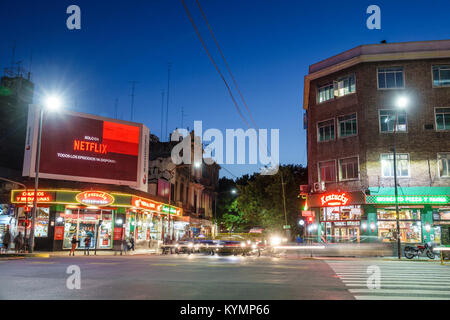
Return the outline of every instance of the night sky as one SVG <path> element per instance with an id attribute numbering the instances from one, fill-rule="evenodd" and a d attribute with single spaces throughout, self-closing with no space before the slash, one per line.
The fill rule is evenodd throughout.
<path id="1" fill-rule="evenodd" d="M 46 92 L 63 92 L 68 109 L 110 117 L 115 117 L 114 104 L 118 98 L 118 117 L 130 121 L 131 81 L 136 80 L 134 121 L 145 123 L 154 135 L 161 135 L 161 92 L 167 89 L 167 63 L 172 62 L 169 110 L 169 131 L 181 126 L 181 107 L 185 111 L 184 126 L 193 129 L 193 120 L 203 120 L 203 128 L 233 129 L 246 127 L 237 112 L 223 82 L 208 58 L 179 0 L 79 1 L 46 1 L 0 0 L 0 22 L 2 38 L 0 45 L 0 64 L 1 68 L 10 66 L 12 47 L 16 41 L 16 60 L 22 60 L 24 68 L 29 68 L 32 53 L 32 79 L 36 85 L 35 102 Z M 450 39 L 450 0 L 368 1 L 360 0 L 350 1 L 201 0 L 202 7 L 212 27 L 259 128 L 280 128 L 280 159 L 282 164 L 293 163 L 306 165 L 306 141 L 302 123 L 303 78 L 307 73 L 310 64 L 362 44 L 379 43 L 382 39 L 392 42 Z M 194 0 L 185 0 L 210 50 L 225 76 L 226 70 Z M 73 3 L 81 7 L 82 30 L 67 30 L 66 25 L 66 8 Z M 381 30 L 367 30 L 366 25 L 366 9 L 371 3 L 381 7 Z M 242 165 L 229 165 L 225 167 L 236 176 L 258 170 L 258 166 Z M 230 173 L 222 170 L 220 174 L 232 177 Z M 242 102 L 239 107 L 245 112 Z M 238 93 L 233 91 L 237 100 Z"/>

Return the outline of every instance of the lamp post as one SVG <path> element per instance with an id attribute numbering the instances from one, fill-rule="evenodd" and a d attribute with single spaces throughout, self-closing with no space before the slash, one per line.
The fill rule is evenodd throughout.
<path id="1" fill-rule="evenodd" d="M 44 113 L 45 109 L 54 110 L 58 109 L 61 105 L 61 102 L 59 98 L 55 96 L 51 96 L 46 99 L 44 106 L 40 106 L 39 124 L 38 129 L 38 134 L 37 149 L 35 163 L 35 184 L 33 200 L 33 207 L 31 221 L 30 247 L 29 249 L 31 253 L 34 251 L 35 237 L 35 224 L 37 209 L 37 197 L 39 181 L 39 170 L 40 160 L 41 146 L 42 126 Z"/>
<path id="2" fill-rule="evenodd" d="M 398 259 L 401 260 L 401 250 L 400 223 L 399 214 L 398 197 L 397 174 L 396 141 L 396 136 L 398 121 L 398 109 L 403 109 L 407 106 L 408 102 L 408 98 L 402 96 L 397 99 L 396 104 L 394 124 L 393 133 L 393 155 L 394 177 L 394 181 L 395 203 L 396 217 L 397 239 L 397 249 Z"/>

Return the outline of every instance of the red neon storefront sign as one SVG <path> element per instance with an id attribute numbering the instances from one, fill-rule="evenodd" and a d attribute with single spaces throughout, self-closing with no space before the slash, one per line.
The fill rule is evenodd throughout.
<path id="1" fill-rule="evenodd" d="M 158 205 L 157 204 L 156 202 L 151 201 L 136 197 L 133 197 L 132 200 L 132 205 L 138 208 L 150 209 L 151 210 L 156 210 Z"/>
<path id="2" fill-rule="evenodd" d="M 348 203 L 349 199 L 346 195 L 346 193 L 342 193 L 338 194 L 332 194 L 324 195 L 320 198 L 322 207 L 323 206 L 344 206 Z"/>
<path id="3" fill-rule="evenodd" d="M 76 200 L 80 203 L 84 204 L 85 205 L 99 205 L 104 206 L 112 204 L 114 201 L 114 197 L 108 193 L 95 191 L 85 191 L 87 192 L 82 192 L 76 195 Z"/>
<path id="4" fill-rule="evenodd" d="M 20 195 L 16 196 L 15 201 L 21 203 L 29 203 L 34 202 L 35 191 L 29 191 L 27 192 L 25 191 L 20 193 Z M 37 194 L 37 202 L 40 203 L 50 202 L 53 200 L 52 199 L 51 195 L 46 192 L 42 191 L 38 191 Z"/>

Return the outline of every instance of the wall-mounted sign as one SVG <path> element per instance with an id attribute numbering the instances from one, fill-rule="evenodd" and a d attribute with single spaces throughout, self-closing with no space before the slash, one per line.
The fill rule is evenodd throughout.
<path id="1" fill-rule="evenodd" d="M 175 214 L 173 215 L 181 216 L 181 209 L 179 208 L 174 207 L 170 207 L 170 214 Z M 169 213 L 169 206 L 167 205 L 163 205 L 160 210 L 161 211 L 165 213 Z"/>
<path id="2" fill-rule="evenodd" d="M 34 198 L 35 192 L 33 191 L 18 191 L 13 194 L 12 201 L 16 202 L 17 203 L 27 203 L 31 204 L 34 202 Z M 40 203 L 46 203 L 54 201 L 54 193 L 45 191 L 38 191 L 37 194 L 37 202 Z"/>
<path id="3" fill-rule="evenodd" d="M 344 206 L 348 204 L 349 199 L 346 195 L 346 193 L 331 193 L 333 194 L 329 194 L 321 196 L 320 201 L 321 199 L 321 205 L 324 206 Z"/>
<path id="4" fill-rule="evenodd" d="M 122 240 L 122 229 L 124 228 L 120 227 L 115 227 L 114 229 L 113 236 L 113 240 L 117 241 L 118 240 Z"/>
<path id="5" fill-rule="evenodd" d="M 314 216 L 314 212 L 312 211 L 302 211 L 302 215 L 303 217 L 307 217 Z"/>
<path id="6" fill-rule="evenodd" d="M 55 227 L 54 236 L 54 240 L 64 240 L 64 226 L 57 226 Z"/>
<path id="7" fill-rule="evenodd" d="M 155 202 L 141 198 L 137 197 L 132 197 L 132 205 L 136 207 L 141 208 L 152 210 L 157 210 L 158 204 Z"/>
<path id="8" fill-rule="evenodd" d="M 397 196 L 399 204 L 445 204 L 449 203 L 449 196 L 443 195 L 430 195 L 426 196 L 410 195 Z M 367 195 L 366 198 L 366 203 L 371 204 L 395 204 L 395 196 L 387 195 Z"/>
<path id="9" fill-rule="evenodd" d="M 76 195 L 76 200 L 80 203 L 85 205 L 98 206 L 106 206 L 112 204 L 114 201 L 114 197 L 108 193 L 96 191 L 85 191 L 87 192 L 82 192 Z"/>

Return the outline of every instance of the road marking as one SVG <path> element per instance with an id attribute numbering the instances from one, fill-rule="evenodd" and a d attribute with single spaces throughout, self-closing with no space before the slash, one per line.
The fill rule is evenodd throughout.
<path id="1" fill-rule="evenodd" d="M 178 264 L 152 264 L 152 266 L 178 266 Z"/>
<path id="2" fill-rule="evenodd" d="M 31 264 L 53 264 L 56 262 L 52 262 L 42 261 L 43 262 L 37 261 L 33 261 L 35 262 L 31 262 Z"/>
<path id="3" fill-rule="evenodd" d="M 358 300 L 395 300 L 399 299 L 416 300 L 443 299 L 450 300 L 450 272 L 449 268 L 445 266 L 425 264 L 415 264 L 408 261 L 386 261 L 373 259 L 372 261 L 360 261 L 356 260 L 340 261 L 334 261 L 330 260 L 326 261 L 336 274 L 343 282 L 346 286 L 348 291 Z M 371 266 L 377 266 L 380 270 L 380 289 L 369 289 L 367 282 L 373 275 L 367 273 L 367 268 Z"/>

